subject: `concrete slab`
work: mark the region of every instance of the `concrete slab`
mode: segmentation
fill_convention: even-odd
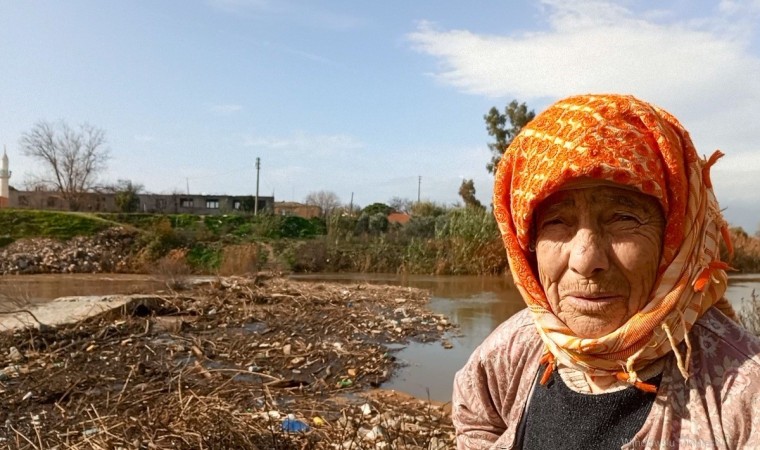
[[[62,297],[46,303],[32,306],[27,311],[31,312],[37,320],[24,310],[19,310],[12,313],[0,313],[0,331],[13,330],[32,327],[39,328],[39,323],[52,327],[64,324],[77,322],[84,319],[111,312],[124,308],[126,312],[131,313],[141,306],[150,307],[157,304],[162,299],[155,295],[119,295],[85,296]]]

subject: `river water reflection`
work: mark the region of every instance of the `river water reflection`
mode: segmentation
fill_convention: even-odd
[[[6,275],[0,276],[0,310],[4,307],[3,303],[26,301],[33,304],[45,302],[56,298],[68,296],[121,294],[144,293],[166,288],[165,282],[151,276],[138,274],[36,274],[34,275]]]
[[[421,344],[412,342],[395,355],[407,365],[384,387],[408,393],[420,397],[443,401],[449,401],[454,373],[464,364],[471,353],[499,324],[523,308],[524,304],[518,292],[507,277],[445,276],[410,276],[375,274],[318,274],[314,275],[293,275],[292,279],[319,281],[332,281],[353,284],[365,283],[403,285],[431,291],[430,308],[437,313],[444,314],[459,327],[455,336],[449,337],[454,347],[446,351],[440,343]],[[8,309],[1,303],[16,299],[25,299],[35,303],[47,301],[61,296],[143,293],[165,288],[162,281],[146,275],[73,274],[65,275],[0,276],[0,309]],[[752,299],[753,290],[760,292],[760,274],[734,276],[730,278],[727,296],[738,311]]]
[[[375,274],[316,274],[312,275],[296,275],[291,278],[305,280],[402,285],[429,290],[431,294],[430,307],[434,312],[444,314],[459,325],[459,331],[450,340],[455,346],[447,351],[440,343],[419,344],[414,342],[401,350],[395,355],[407,365],[384,387],[408,393],[416,396],[445,402],[450,400],[454,373],[463,366],[474,349],[502,322],[526,306],[508,277],[448,276],[411,276]],[[751,301],[753,290],[760,292],[760,274],[731,276],[726,296],[738,311],[747,303]]]

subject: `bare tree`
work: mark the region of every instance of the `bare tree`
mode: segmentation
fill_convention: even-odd
[[[410,213],[412,209],[414,202],[410,199],[396,196],[389,201],[388,205],[396,211],[406,213]]]
[[[339,198],[333,191],[323,191],[310,192],[305,198],[304,202],[309,205],[320,206],[322,213],[322,217],[327,217],[337,208],[342,204]]]
[[[105,134],[103,130],[87,124],[81,125],[78,130],[74,130],[62,121],[57,125],[41,120],[28,132],[22,135],[20,142],[23,153],[27,156],[35,159],[42,164],[42,173],[37,175],[36,183],[50,186],[55,190],[68,202],[70,209],[77,210],[81,207],[83,194],[93,189],[96,185],[98,175],[102,173],[110,156],[105,144]]]

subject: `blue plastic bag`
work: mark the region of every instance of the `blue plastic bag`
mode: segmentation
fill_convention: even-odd
[[[296,433],[300,432],[304,432],[308,431],[310,427],[305,423],[301,421],[296,419],[287,418],[283,420],[281,426],[282,430],[286,432]]]

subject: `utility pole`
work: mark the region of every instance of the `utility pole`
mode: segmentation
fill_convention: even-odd
[[[256,159],[256,172],[257,170],[256,179],[256,190],[255,194],[254,211],[254,215],[257,215],[258,211],[259,195],[259,183],[260,163],[260,159],[258,156]]]
[[[189,186],[189,179],[190,178],[186,177],[186,191],[187,195],[190,195]]]
[[[421,182],[422,176],[418,176],[418,191],[417,202],[420,203],[420,198],[421,186]]]
[[[350,202],[349,211],[350,216],[353,216],[353,200],[354,194],[355,193],[351,192],[351,198]]]

